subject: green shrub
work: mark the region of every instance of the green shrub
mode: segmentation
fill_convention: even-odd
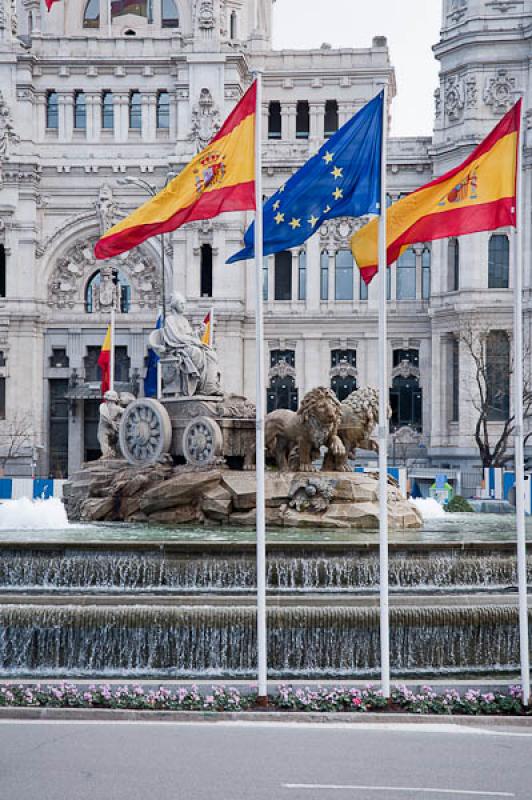
[[[454,495],[447,505],[443,506],[445,510],[450,513],[456,513],[473,512],[474,510],[469,503],[464,497],[459,495]]]

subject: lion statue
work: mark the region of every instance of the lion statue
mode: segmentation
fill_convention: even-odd
[[[345,449],[337,433],[342,414],[341,404],[330,389],[318,386],[305,395],[297,412],[281,409],[268,414],[265,421],[265,441],[267,453],[274,458],[280,471],[292,471],[315,472],[312,462],[319,454],[320,447],[325,446],[335,459],[341,460],[346,458]]]
[[[352,392],[341,404],[341,421],[337,432],[344,446],[344,453],[339,456],[335,455],[330,449],[324,458],[323,471],[349,471],[348,458],[354,459],[357,448],[378,452],[378,444],[370,438],[373,431],[379,420],[379,394],[377,390],[371,387],[365,387]]]

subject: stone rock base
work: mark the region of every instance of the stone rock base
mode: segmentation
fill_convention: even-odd
[[[73,521],[116,521],[174,525],[198,523],[253,527],[255,523],[255,505],[256,477],[254,472],[239,472],[221,468],[200,470],[184,466],[175,467],[165,464],[143,467],[132,467],[122,460],[90,462],[63,488],[68,517]],[[378,491],[378,477],[360,473],[272,473],[266,474],[266,522],[269,527],[348,529],[358,528],[377,529],[379,524]],[[423,523],[417,508],[402,496],[391,477],[388,489],[389,524],[392,529],[421,528]]]

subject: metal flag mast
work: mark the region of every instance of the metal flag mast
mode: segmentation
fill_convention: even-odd
[[[109,372],[109,388],[112,392],[114,389],[114,372],[115,354],[114,350],[115,346],[115,305],[116,287],[113,282],[113,289],[112,302],[110,316],[110,349]]]
[[[529,647],[527,583],[525,508],[524,438],[524,410],[523,394],[524,390],[523,305],[522,297],[523,289],[523,251],[522,152],[523,110],[521,102],[516,171],[516,225],[512,232],[514,285],[514,399],[515,434],[514,450],[515,456],[517,551],[519,605],[520,655],[521,681],[523,696],[523,704],[528,707],[530,700],[530,670]]]
[[[380,642],[381,664],[381,686],[384,697],[390,698],[389,618],[388,533],[388,508],[387,504],[388,486],[388,383],[387,298],[387,277],[386,194],[388,104],[388,88],[386,83],[383,88],[381,171],[381,187],[378,247],[379,297],[378,335],[379,399],[379,531],[380,595]]]
[[[265,459],[264,410],[265,388],[264,361],[264,329],[262,284],[263,262],[263,208],[262,185],[262,73],[255,70],[256,86],[255,151],[255,188],[256,206],[255,229],[255,292],[256,314],[256,557],[257,579],[257,657],[258,679],[258,703],[267,704],[267,632],[266,609],[266,542],[265,519]]]

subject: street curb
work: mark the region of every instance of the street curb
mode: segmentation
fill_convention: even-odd
[[[105,709],[26,708],[12,707],[2,707],[0,711],[0,722],[9,720],[48,721],[154,722],[193,723],[236,722],[303,723],[386,724],[439,725],[450,725],[485,728],[493,727],[532,728],[532,716],[525,717],[511,716],[485,716],[417,714],[398,713],[314,712],[245,711],[239,712],[180,711]]]

